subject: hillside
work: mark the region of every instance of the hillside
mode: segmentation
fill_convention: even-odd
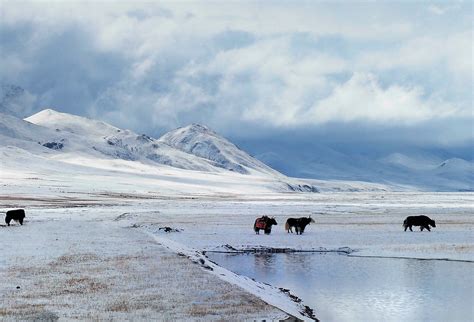
[[[69,180],[74,184],[100,190],[122,190],[129,184],[134,190],[159,191],[170,193],[239,193],[292,192],[296,191],[309,192],[318,192],[317,187],[308,182],[287,177],[253,158],[224,138],[204,126],[195,124],[185,128],[185,132],[178,130],[166,134],[160,139],[118,128],[104,122],[47,109],[22,120],[10,115],[2,114],[0,125],[2,164],[2,175],[4,180],[21,177],[31,184],[27,179],[32,175],[39,180],[51,180],[55,175],[57,180],[65,183]],[[183,135],[194,148],[188,149],[181,136],[176,133]]]

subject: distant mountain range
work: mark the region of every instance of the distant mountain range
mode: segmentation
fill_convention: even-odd
[[[416,189],[430,191],[474,191],[474,162],[459,157],[446,155],[443,151],[428,151],[421,149],[407,149],[402,152],[391,152],[384,156],[368,155],[361,152],[347,152],[343,150],[338,150],[325,145],[315,143],[311,146],[307,146],[297,154],[292,152],[294,148],[280,144],[266,144],[267,151],[258,152],[254,156],[272,167],[278,169],[289,176],[309,178],[316,178],[320,180],[353,180],[369,182],[375,182],[392,186],[407,187],[413,187],[407,189]]]
[[[95,170],[102,168],[119,172],[123,171],[143,173],[142,166],[152,167],[154,173],[170,173],[167,169],[174,168],[173,174],[180,183],[188,181],[194,184],[199,181],[195,177],[207,173],[218,182],[223,178],[231,183],[247,182],[251,184],[261,182],[261,191],[278,192],[317,192],[318,188],[310,182],[287,177],[244,152],[227,140],[203,125],[193,124],[170,132],[157,139],[144,134],[138,134],[126,129],[121,129],[100,121],[60,112],[48,108],[23,120],[11,115],[1,114],[0,129],[1,148],[3,147],[2,165],[4,172],[8,172],[8,165],[13,165],[16,172],[21,166],[17,160],[31,159],[25,167],[31,169],[38,163],[47,168],[49,159],[54,166],[54,172],[58,171],[58,162],[64,163],[64,167],[71,171],[69,165],[80,165],[82,174],[85,166]],[[46,177],[48,173],[39,171],[42,176]],[[114,160],[127,161],[118,164]],[[38,156],[42,160],[35,160]]]
[[[116,127],[100,121],[46,109],[22,120],[31,107],[28,103],[33,96],[18,86],[2,85],[0,99],[0,147],[16,147],[35,155],[70,164],[76,164],[85,158],[90,160],[89,166],[96,166],[101,163],[92,160],[124,160],[154,166],[167,166],[178,169],[225,175],[233,173],[245,181],[257,177],[274,182],[267,187],[269,191],[293,191],[314,192],[320,190],[377,190],[381,189],[443,191],[474,191],[474,162],[457,156],[418,149],[392,152],[379,156],[367,156],[362,153],[348,153],[317,142],[301,147],[278,141],[261,143],[254,147],[243,144],[248,150],[255,152],[253,157],[203,124],[193,124],[173,130],[158,138]]]

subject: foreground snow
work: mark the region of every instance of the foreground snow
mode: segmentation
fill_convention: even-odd
[[[178,265],[195,262],[202,268],[198,273],[206,276],[210,273],[247,291],[288,313],[303,318],[304,303],[296,303],[277,289],[234,274],[213,264],[203,256],[203,251],[233,251],[241,249],[282,248],[301,250],[341,250],[359,256],[381,256],[474,261],[473,215],[474,193],[394,193],[390,192],[296,194],[278,194],[258,193],[250,195],[238,194],[170,194],[148,192],[100,191],[89,193],[84,192],[87,182],[77,186],[65,186],[63,181],[56,182],[52,179],[49,186],[25,186],[6,184],[2,186],[2,209],[24,207],[27,211],[26,227],[1,227],[2,233],[17,234],[10,239],[10,245],[2,243],[2,252],[7,255],[0,263],[3,268],[10,267],[9,272],[15,271],[14,267],[32,269],[54,261],[65,253],[77,257],[86,252],[82,248],[92,247],[105,254],[128,252],[133,248],[127,239],[115,240],[113,230],[98,231],[96,227],[116,227],[122,236],[128,235],[151,240],[150,235],[159,243],[176,253],[180,253],[190,258]],[[44,253],[39,253],[43,264],[15,252],[14,241],[26,236],[37,243],[30,244],[30,255],[38,252],[48,240],[39,237],[41,230],[48,232],[48,237],[53,237],[59,232],[66,235],[85,234],[87,240],[69,244],[59,240]],[[438,226],[431,232],[404,232],[401,224],[407,215],[426,214],[436,220]],[[308,227],[304,235],[287,234],[283,229],[285,218],[312,215],[316,222]],[[278,222],[271,235],[256,235],[251,228],[255,218],[263,214],[275,216]],[[182,232],[166,233],[158,229],[164,226],[178,228]],[[196,276],[183,274],[181,278],[188,283],[192,283]],[[147,246],[146,254],[163,251]],[[17,282],[21,280],[20,274],[15,277]],[[45,222],[52,222],[48,229]],[[35,277],[29,283],[35,284]],[[214,295],[214,287],[209,287]],[[42,185],[47,181],[39,180]],[[169,264],[163,262],[163,268]]]
[[[1,243],[0,250],[8,255],[0,260],[1,273],[10,276],[12,283],[21,285],[21,270],[40,272],[24,284],[36,292],[26,294],[21,302],[29,308],[25,311],[10,311],[11,302],[6,303],[0,312],[7,316],[38,317],[27,312],[37,303],[48,312],[58,312],[65,317],[73,317],[67,307],[57,308],[54,295],[46,300],[37,292],[39,279],[45,279],[53,285],[58,281],[70,284],[66,290],[83,287],[73,284],[101,285],[106,274],[95,281],[92,275],[80,277],[81,263],[72,268],[78,280],[68,281],[58,269],[46,274],[43,268],[52,266],[64,254],[66,260],[92,253],[130,256],[128,243],[145,238],[160,243],[173,252],[186,255],[172,264],[186,270],[189,265],[200,269],[180,275],[183,285],[192,284],[202,275],[214,281],[217,277],[233,284],[291,315],[308,319],[311,315],[303,303],[296,303],[286,294],[274,287],[256,282],[216,266],[202,254],[206,251],[228,251],[279,248],[307,251],[344,251],[353,256],[377,256],[474,261],[474,193],[391,192],[387,186],[358,182],[309,182],[319,187],[321,193],[280,193],[288,190],[288,182],[266,176],[234,173],[229,171],[212,173],[128,160],[98,157],[89,153],[45,153],[35,150],[22,141],[22,145],[1,147],[0,196],[1,210],[21,207],[27,210],[26,227],[1,227],[9,236],[8,243]],[[436,220],[437,226],[432,232],[404,232],[401,225],[406,216],[425,214]],[[286,233],[283,228],[286,218],[310,215],[316,220],[301,237]],[[255,218],[264,214],[276,217],[278,224],[270,235],[255,235],[252,229]],[[171,264],[158,259],[165,250],[147,246],[144,257],[139,259],[146,266],[155,260],[163,269]],[[157,316],[159,311],[138,308],[130,303],[123,307],[132,308],[131,318]],[[50,240],[57,231],[66,236],[82,235],[87,238],[72,243]],[[219,314],[234,319],[262,317],[260,314],[239,315],[242,311],[229,313],[222,308]],[[15,251],[15,242],[28,239],[28,251],[22,255]],[[108,258],[90,259],[106,272]],[[195,318],[192,314],[177,310],[171,318]],[[135,294],[134,286],[125,283],[121,294]],[[179,233],[165,233],[159,228],[165,226],[181,229]],[[219,296],[219,291],[209,281],[209,297]],[[95,294],[103,300],[116,290],[110,286],[109,291]],[[87,307],[98,298],[77,299]],[[110,306],[103,303],[91,310],[100,311]],[[3,294],[15,295],[16,289],[7,288]],[[115,239],[114,234],[120,231],[121,239]],[[47,245],[46,253],[37,252]],[[103,231],[97,230],[95,226],[106,227]],[[79,313],[76,317],[89,318]],[[124,317],[117,312],[116,318]],[[95,315],[91,318],[106,317]]]
[[[219,320],[225,317],[229,320],[240,320],[285,319],[288,315],[238,287],[206,273],[197,265],[188,259],[171,252],[158,244],[153,238],[135,229],[125,229],[111,223],[97,220],[69,219],[42,220],[40,214],[48,213],[49,209],[43,209],[35,215],[30,215],[27,223],[23,226],[0,227],[2,236],[0,270],[0,319],[23,320],[43,320],[70,319],[93,320],[113,319],[164,320]]]

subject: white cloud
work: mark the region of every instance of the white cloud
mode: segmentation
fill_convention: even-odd
[[[4,63],[0,72],[2,79],[24,85],[47,104],[75,104],[81,113],[105,119],[120,126],[154,129],[178,126],[191,121],[205,122],[222,131],[232,124],[247,123],[279,127],[316,126],[333,122],[362,122],[387,126],[394,122],[409,126],[455,116],[465,117],[472,107],[472,91],[466,84],[472,84],[472,12],[469,5],[458,5],[454,8],[433,4],[431,11],[444,14],[425,15],[430,4],[385,3],[259,2],[162,2],[54,2],[50,3],[1,1],[2,15],[0,27],[8,31],[0,49],[0,58]],[[72,28],[80,34],[76,42],[70,43],[64,33]],[[232,46],[220,44],[218,36],[227,33]],[[236,32],[249,36],[246,42],[237,42]],[[64,93],[60,101],[58,93]],[[13,45],[8,45],[9,36]]]
[[[453,116],[458,112],[456,108],[448,104],[431,99],[423,98],[423,91],[419,88],[406,88],[396,85],[392,85],[385,89],[381,88],[375,77],[369,74],[360,74],[358,73],[345,83],[336,87],[331,95],[324,99],[316,103],[305,118],[317,123],[323,123],[333,121],[351,122],[354,121],[365,121],[381,123],[394,124],[392,122],[408,125],[415,124],[425,121]]]
[[[431,5],[429,6],[428,7],[428,11],[432,13],[437,15],[441,15],[445,13],[447,11],[439,6],[435,5]]]
[[[358,68],[378,70],[405,68],[415,71],[422,72],[428,69],[433,69],[442,70],[446,65],[452,76],[465,80],[472,78],[473,69],[472,52],[473,45],[472,38],[472,30],[469,30],[452,33],[448,36],[441,37],[434,35],[409,39],[394,48],[390,50],[383,50],[369,51],[360,55],[357,61]]]

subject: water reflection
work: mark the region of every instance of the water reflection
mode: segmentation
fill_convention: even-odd
[[[278,266],[274,264],[277,259],[276,257],[266,253],[261,253],[263,254],[254,254],[256,255],[249,254],[249,256],[254,257],[254,265],[257,270],[261,273],[266,274],[272,274],[278,267]]]
[[[425,261],[401,259],[358,258],[332,254],[293,253],[289,254],[248,254],[242,255],[208,254],[214,261],[233,271],[279,287],[289,288],[314,308],[317,315],[322,321],[472,321],[474,317],[472,306],[474,295],[474,265],[470,263],[438,261]]]

